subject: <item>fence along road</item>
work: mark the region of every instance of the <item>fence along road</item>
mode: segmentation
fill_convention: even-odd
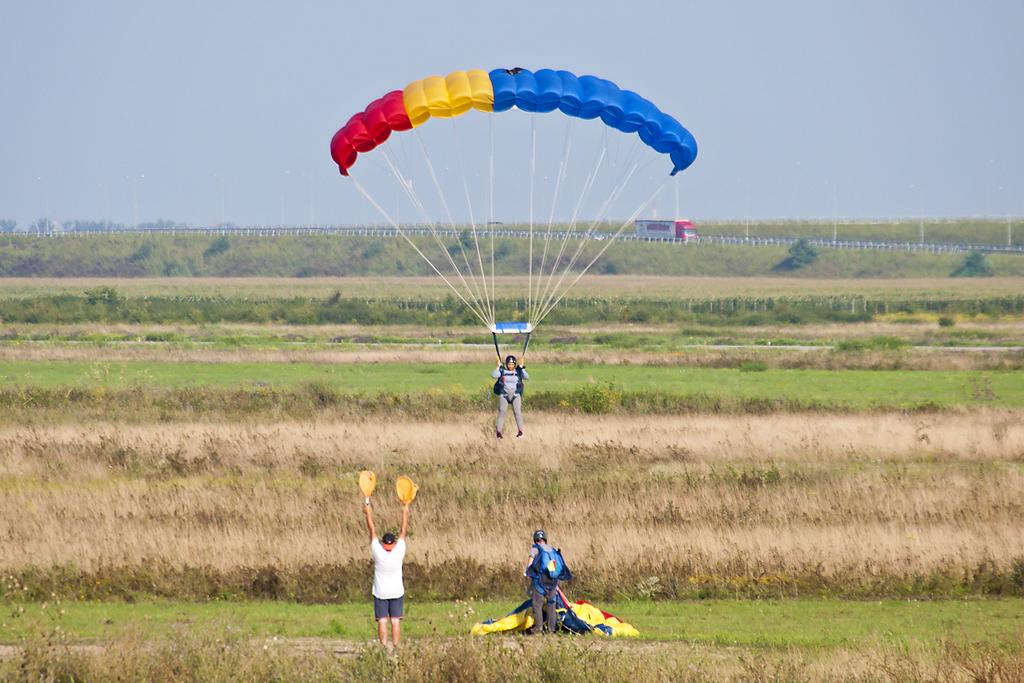
[[[651,242],[690,247],[711,244],[726,244],[762,247],[790,246],[802,239],[812,246],[839,249],[898,251],[919,251],[937,253],[979,252],[1024,254],[1024,246],[990,245],[985,244],[904,242],[877,240],[833,240],[825,238],[755,237],[716,235],[704,235],[695,241],[641,237],[623,234],[616,241]],[[69,237],[93,234],[164,234],[181,235],[185,234],[266,237],[313,235],[333,235],[343,237],[399,237],[401,233],[392,227],[381,225],[350,226],[340,225],[256,225],[248,226],[153,228],[114,228],[84,231],[69,231],[57,230],[42,232],[14,233],[45,238],[52,237]],[[407,235],[412,236],[457,238],[469,231],[468,227],[462,230],[431,228],[414,224],[401,229]],[[531,233],[527,230],[491,227],[475,230],[479,239],[487,238],[528,239]],[[596,233],[589,238],[599,241],[613,238],[609,233]],[[573,231],[568,234],[568,239],[581,239],[586,235],[586,231]],[[566,231],[552,231],[550,238],[556,240],[566,239]],[[534,230],[533,239],[543,239],[547,232]]]

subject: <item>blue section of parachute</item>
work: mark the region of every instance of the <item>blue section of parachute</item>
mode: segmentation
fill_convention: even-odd
[[[577,76],[567,71],[544,69],[534,72],[523,69],[496,69],[489,73],[494,96],[493,112],[506,111],[514,106],[524,111],[546,113],[557,109],[567,115],[585,119],[600,118],[606,125],[626,133],[638,133],[642,142],[660,153],[669,155],[673,164],[672,176],[690,166],[697,156],[698,148],[694,136],[673,117],[660,111],[654,104],[632,91],[621,89],[610,81],[592,76]]]
[[[496,322],[491,330],[495,333],[500,334],[510,333],[515,334],[523,334],[531,332],[533,331],[528,322]]]

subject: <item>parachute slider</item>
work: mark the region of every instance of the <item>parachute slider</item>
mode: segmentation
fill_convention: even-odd
[[[533,332],[534,328],[532,324],[527,322],[495,322],[491,327],[492,334],[525,334],[529,335]]]
[[[498,341],[498,334],[525,334],[525,341],[522,354],[523,358],[519,361],[522,366],[525,362],[525,355],[528,348],[531,335],[534,330],[532,323],[526,322],[495,322],[491,327],[492,337],[496,353],[500,364],[503,360]]]

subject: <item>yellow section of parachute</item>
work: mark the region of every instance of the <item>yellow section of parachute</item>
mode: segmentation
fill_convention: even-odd
[[[595,628],[600,625],[607,627],[613,637],[639,637],[639,631],[632,625],[622,621],[616,617],[610,615],[606,618],[600,609],[586,602],[577,602],[571,606],[577,616]]]
[[[501,619],[478,623],[473,626],[471,630],[471,635],[478,636],[486,635],[494,633],[514,633],[528,630],[532,627],[534,622],[531,609],[523,609],[505,616]]]
[[[403,92],[403,104],[413,128],[421,125],[432,117],[447,118],[460,115],[472,109],[488,112],[493,111],[493,89],[488,72],[482,70],[454,71],[445,77],[433,76],[408,84]]]

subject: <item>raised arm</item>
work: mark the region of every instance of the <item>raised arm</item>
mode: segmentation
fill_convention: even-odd
[[[404,539],[406,536],[408,528],[410,506],[409,502],[402,505],[402,518],[399,539]]]
[[[528,560],[525,567],[523,572],[524,576],[529,576],[529,571],[535,560],[536,556],[535,548],[531,547],[529,555]]]
[[[368,498],[364,503],[364,511],[369,535],[371,542],[377,537],[372,513],[372,509]]]

